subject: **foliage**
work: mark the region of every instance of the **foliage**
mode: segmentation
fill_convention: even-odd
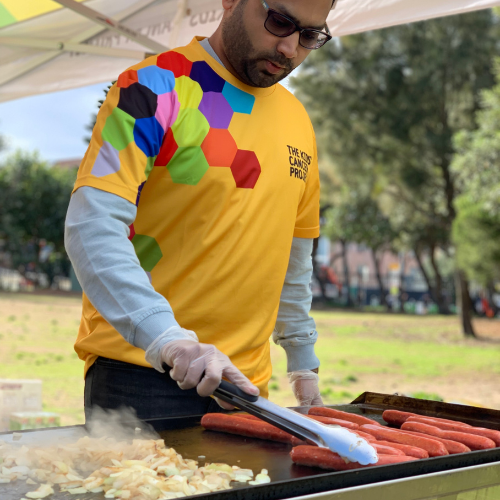
[[[326,224],[322,232],[332,240],[342,240],[362,244],[375,251],[389,248],[396,237],[388,219],[380,210],[376,202],[369,195],[364,195],[358,191],[345,190],[337,198],[335,205],[326,212]]]
[[[92,134],[97,118],[97,114],[103,103],[106,98],[109,91],[115,82],[116,81],[110,83],[104,90],[103,88],[104,96],[102,99],[98,101],[97,106],[97,112],[92,114],[91,117],[89,124],[85,127],[87,131],[91,134]],[[91,139],[91,135],[88,135],[83,138],[84,142],[88,144],[88,142],[89,144]]]
[[[476,115],[478,127],[476,130],[459,132],[455,138],[455,145],[458,153],[455,158],[452,167],[459,180],[462,191],[467,193],[471,201],[477,203],[493,217],[500,215],[500,57],[496,62],[496,85],[491,89],[482,91],[482,108]]]
[[[470,196],[462,195],[457,201],[458,214],[453,225],[453,239],[456,245],[456,258],[461,268],[465,270],[469,278],[477,281],[486,287],[496,280],[500,280],[500,214],[494,215],[484,209],[481,203],[475,202]]]
[[[487,287],[500,278],[500,59],[496,61],[496,85],[491,89],[482,91],[482,109],[476,113],[477,130],[458,132],[455,137],[455,145],[458,153],[455,157],[452,166],[463,193],[457,200],[455,204],[458,214],[453,226],[453,239],[457,249],[457,260],[470,279],[474,279]]]
[[[497,19],[491,11],[486,10],[459,16],[453,16],[345,37],[311,54],[299,75],[292,79],[292,84],[309,112],[318,135],[318,149],[334,166],[335,174],[349,191],[369,193],[389,220],[398,242],[421,257],[429,255],[433,274],[426,276],[434,297],[443,313],[447,310],[443,292],[443,277],[437,258],[440,250],[451,253],[451,227],[456,214],[454,202],[461,186],[450,166],[454,153],[453,136],[457,131],[475,129],[475,113],[480,106],[480,91],[493,85],[491,57],[498,52],[498,32]]]
[[[72,189],[77,172],[60,169],[51,168],[35,154],[17,152],[6,160],[0,171],[0,239],[4,244],[4,250],[11,255],[14,267],[25,273],[29,271],[36,273],[43,272],[49,276],[49,282],[57,274],[68,274],[69,264],[64,248],[64,221]],[[47,260],[43,258],[42,248],[49,245],[54,248]]]

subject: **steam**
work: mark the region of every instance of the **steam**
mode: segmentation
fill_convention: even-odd
[[[128,441],[132,439],[161,439],[152,426],[138,419],[135,410],[129,407],[121,407],[120,409],[106,410],[99,407],[93,407],[91,415],[85,425],[87,431],[87,435],[92,438],[112,438],[118,441]]]

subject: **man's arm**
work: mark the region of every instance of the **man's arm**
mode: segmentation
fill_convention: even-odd
[[[117,195],[84,185],[72,195],[67,214],[65,232],[65,246],[81,286],[91,302],[101,314],[129,343],[146,351],[146,360],[157,370],[163,372],[162,363],[166,363],[173,368],[171,375],[183,390],[198,386],[199,395],[208,396],[218,385],[223,374],[248,393],[258,390],[230,362],[228,358],[213,346],[198,343],[196,334],[180,327],[167,300],[153,288],[146,273],[141,267],[133,246],[129,239],[129,227],[135,219],[137,210],[135,205]]]
[[[135,220],[137,209],[135,205],[116,195],[91,187],[81,187],[72,195],[67,214],[65,229],[65,246],[74,268],[76,276],[89,299],[109,323],[131,344],[145,350],[159,335],[172,326],[179,327],[172,310],[166,299],[154,290],[145,271],[141,267],[133,246],[129,238],[129,227]]]
[[[300,405],[322,404],[321,398],[319,394],[317,370],[320,363],[314,351],[314,346],[318,336],[314,320],[309,315],[312,299],[310,284],[312,272],[312,252],[313,240],[309,238],[293,238],[289,263],[281,296],[276,326],[273,335],[274,342],[285,349],[287,356],[287,370],[294,393]]]

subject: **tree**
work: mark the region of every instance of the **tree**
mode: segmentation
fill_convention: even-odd
[[[439,250],[451,254],[451,227],[456,215],[454,203],[459,187],[450,166],[455,151],[452,140],[454,132],[475,129],[475,113],[480,106],[480,91],[493,85],[491,58],[497,51],[498,30],[497,21],[491,11],[481,11],[345,37],[310,55],[299,75],[291,81],[309,111],[317,132],[319,150],[337,165],[336,172],[351,190],[363,189],[367,183],[371,184],[379,206],[389,219],[392,227],[419,257],[429,256],[433,271],[431,276],[427,273],[430,290],[442,313],[449,311],[443,292],[443,280],[437,257]],[[467,288],[467,282],[460,278],[461,286]]]
[[[387,218],[381,212],[375,201],[368,194],[362,195],[358,192],[345,189],[337,197],[337,203],[326,212],[326,223],[323,233],[333,240],[338,240],[341,244],[344,269],[344,279],[348,291],[347,300],[347,305],[352,305],[352,298],[349,292],[350,288],[349,269],[346,247],[348,242],[362,244],[370,248],[380,292],[380,303],[387,306],[386,293],[380,269],[380,252],[390,249],[396,236]]]
[[[473,279],[485,287],[500,279],[500,214],[494,215],[484,209],[482,205],[474,201],[468,195],[462,195],[456,202],[458,213],[453,226],[453,239],[456,245],[456,255],[460,268],[465,271],[469,279]]]
[[[500,280],[500,58],[496,64],[496,85],[490,90],[482,91],[482,109],[475,114],[478,126],[475,131],[462,131],[455,136],[455,146],[457,150],[452,166],[463,194],[456,199],[455,206],[458,214],[453,224],[453,238],[457,251],[457,261],[468,277],[480,283],[487,289],[491,299],[495,280]]]
[[[91,115],[90,123],[85,127],[88,132],[90,132],[90,135],[84,137],[83,139],[86,144],[90,143],[92,133],[97,120],[97,114],[103,103],[106,98],[109,91],[115,82],[114,80],[103,90],[104,94],[103,98],[97,102],[97,111]]]
[[[477,129],[470,131],[459,131],[455,137],[455,146],[457,153],[452,164],[452,168],[460,187],[461,192],[466,193],[472,202],[478,203],[484,211],[495,217],[500,214],[500,79],[500,58],[498,58],[495,65],[496,85],[491,89],[481,92],[481,108],[476,114]]]
[[[40,159],[36,153],[30,154],[19,152],[9,158],[0,170],[0,238],[4,243],[4,248],[12,257],[13,265],[24,274],[29,271],[47,274],[50,282],[56,274],[68,274],[69,262],[64,249],[64,222],[71,193],[77,172],[52,168]],[[50,256],[46,259],[42,250],[47,244],[53,248]]]

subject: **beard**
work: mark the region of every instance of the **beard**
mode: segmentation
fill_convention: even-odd
[[[272,53],[257,53],[254,48],[243,22],[243,12],[246,1],[240,0],[231,17],[225,20],[222,26],[222,41],[226,57],[242,82],[250,86],[263,88],[271,86],[288,76],[295,69],[291,60],[276,51]],[[284,68],[279,74],[273,74],[264,69],[259,69],[258,65],[261,64],[266,60]]]

